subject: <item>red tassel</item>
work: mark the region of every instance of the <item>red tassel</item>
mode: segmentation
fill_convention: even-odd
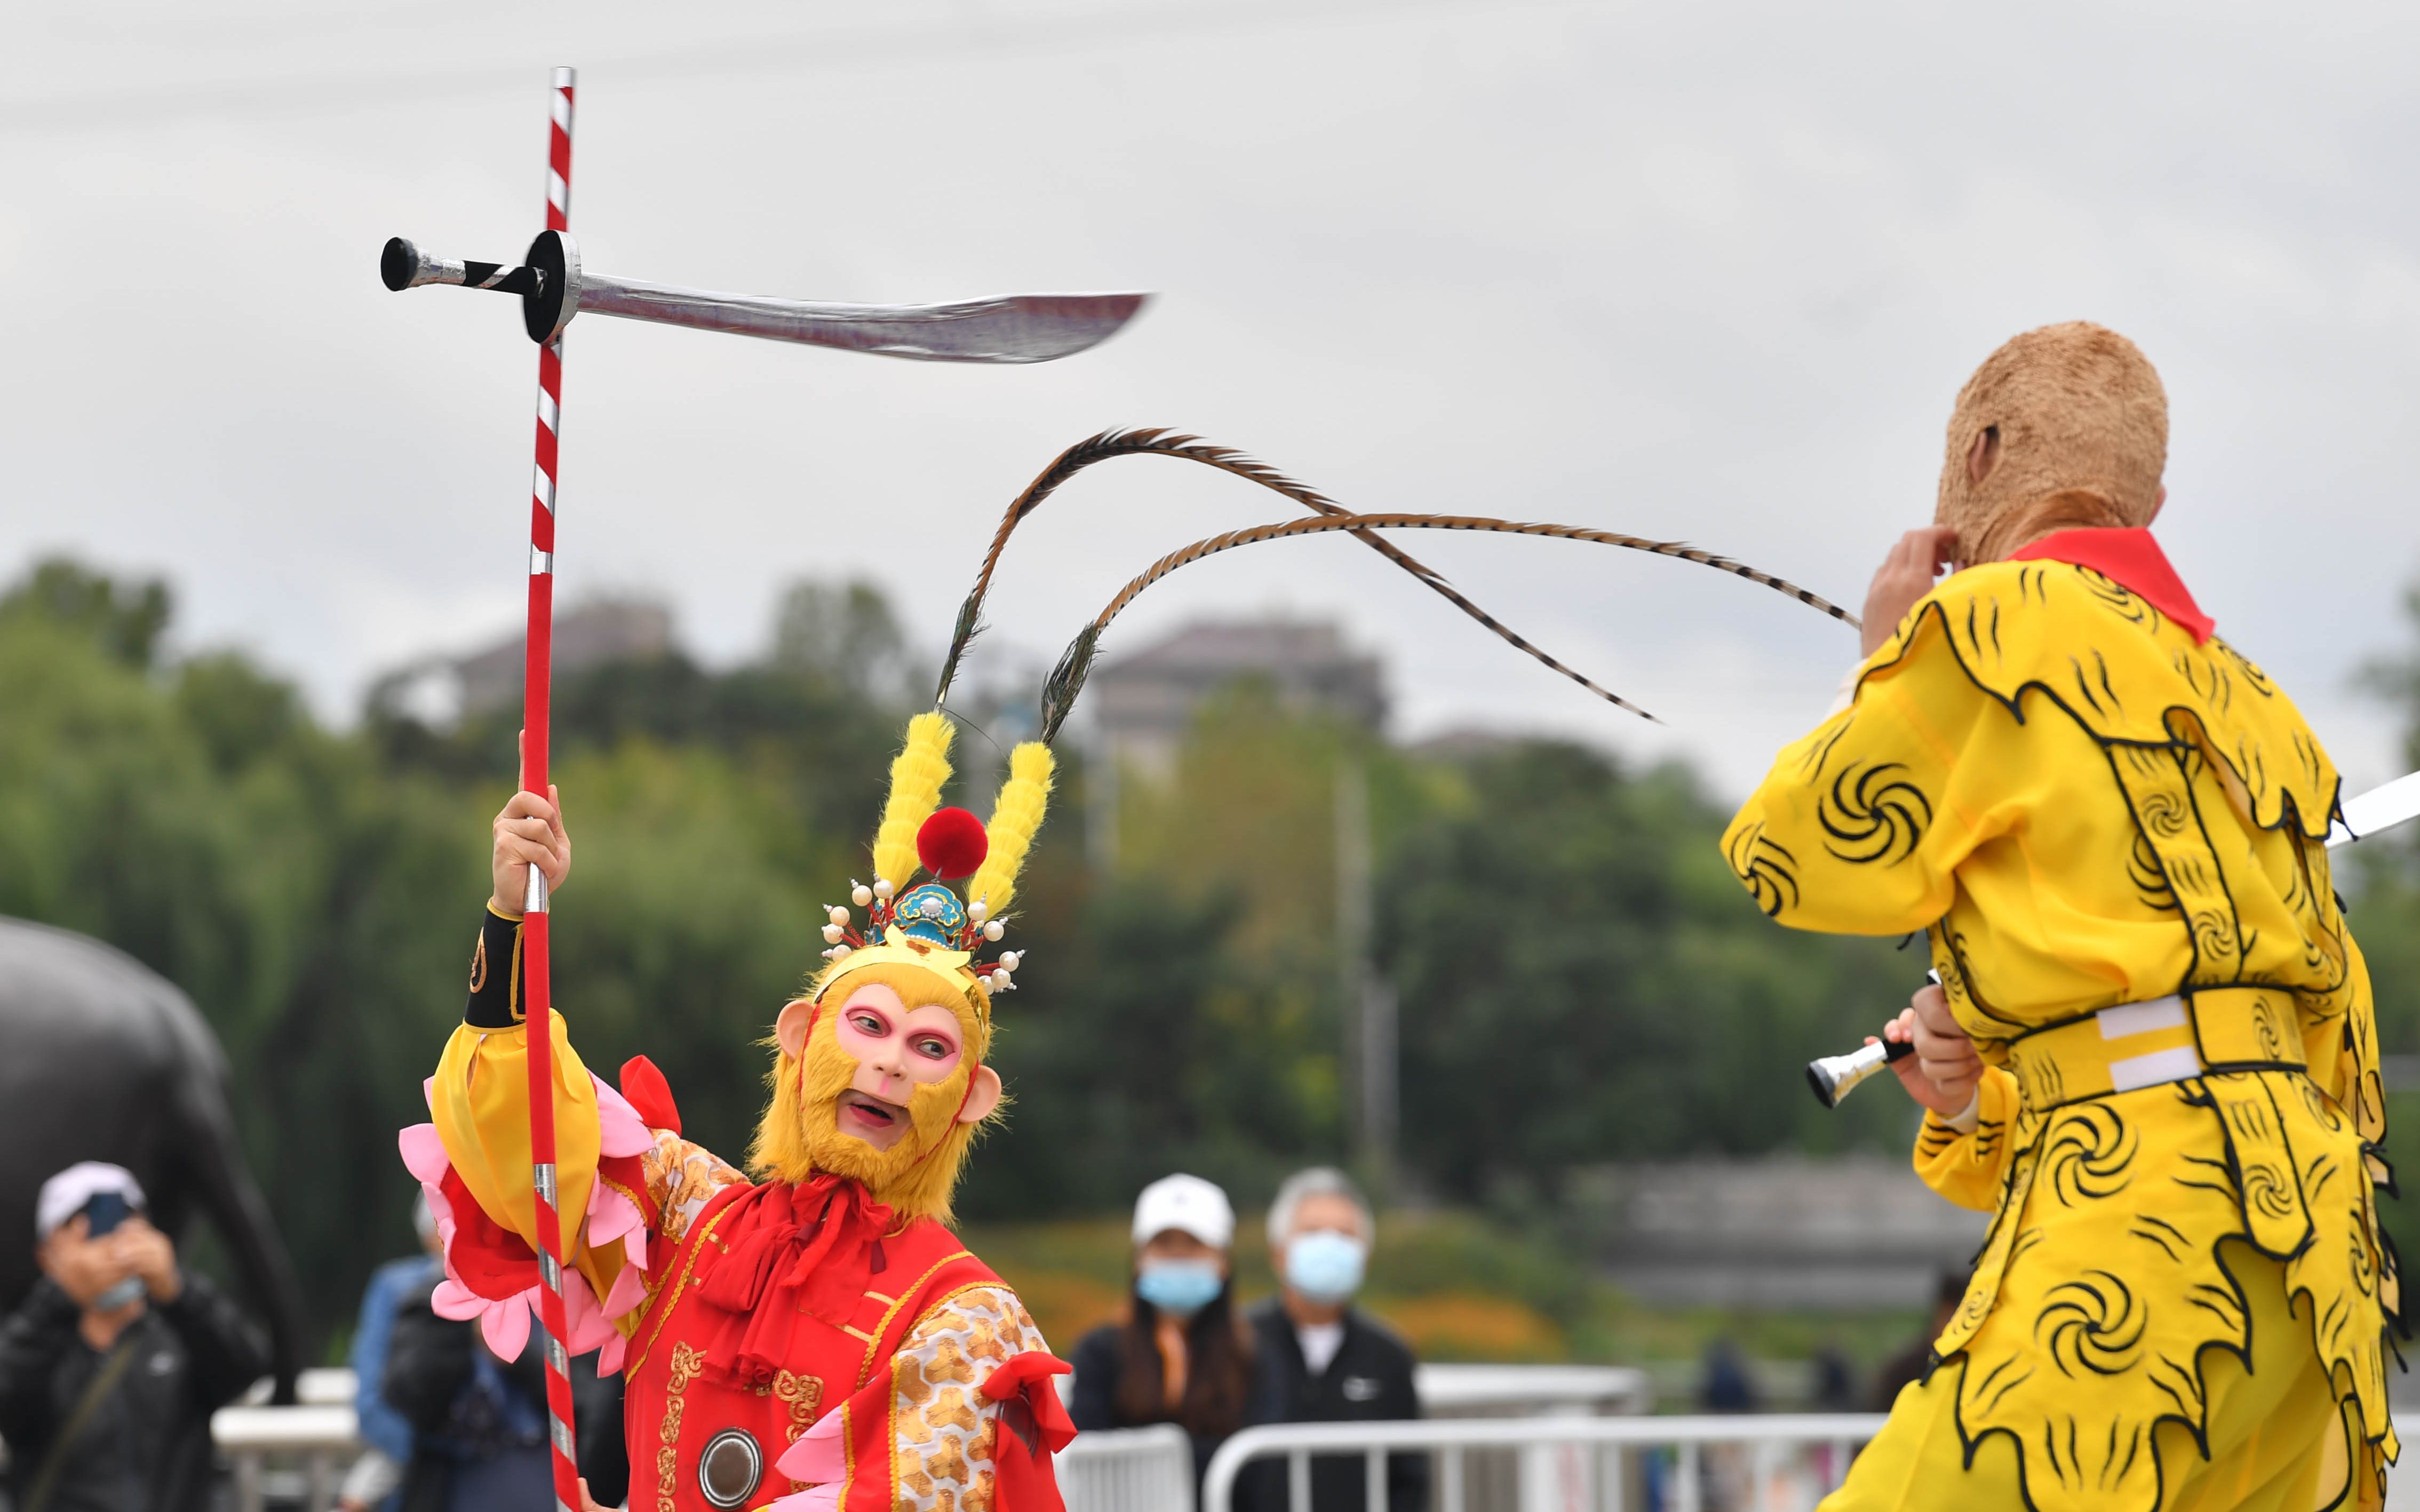
[[[1076,1437],[1076,1429],[1050,1381],[1052,1376],[1070,1372],[1073,1367],[1046,1352],[1032,1350],[1013,1356],[988,1376],[980,1388],[981,1395],[999,1405],[999,1416],[1003,1431],[998,1434],[995,1459],[997,1480],[994,1505],[1000,1512],[1063,1512],[1063,1502],[1056,1482],[1052,1456]]]
[[[678,1134],[682,1129],[681,1119],[665,1077],[650,1058],[640,1055],[626,1061],[619,1074],[620,1091],[646,1126]]]

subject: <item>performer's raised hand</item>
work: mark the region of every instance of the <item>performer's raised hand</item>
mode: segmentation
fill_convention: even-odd
[[[527,895],[529,866],[537,864],[551,889],[559,889],[566,879],[571,862],[570,843],[559,803],[559,790],[551,784],[548,798],[524,791],[516,793],[493,822],[494,847],[490,863],[494,888],[489,905],[499,914],[518,918]]]
[[[1953,1017],[1942,987],[1930,983],[1913,995],[1910,1007],[1885,1026],[1883,1040],[1915,1044],[1916,1054],[1891,1063],[1892,1068],[1913,1099],[1946,1119],[1959,1118],[1973,1101],[1984,1067],[1971,1041]]]
[[[1908,532],[1896,543],[1872,579],[1862,613],[1861,655],[1869,656],[1888,641],[1909,611],[1928,593],[1943,571],[1955,563],[1959,533],[1949,526],[1930,526]]]

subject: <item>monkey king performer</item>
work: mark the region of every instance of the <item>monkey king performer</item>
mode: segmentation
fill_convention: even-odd
[[[943,1227],[968,1145],[1001,1100],[1001,1080],[987,1063],[994,1003],[1019,963],[1013,951],[978,964],[984,945],[996,941],[1052,782],[1047,747],[1019,746],[988,826],[962,810],[938,808],[954,726],[933,713],[912,719],[873,850],[875,880],[851,895],[866,924],[832,907],[826,965],[775,1019],[770,1089],[744,1174],[688,1140],[663,1077],[644,1058],[625,1066],[618,1092],[583,1069],[554,1013],[558,1188],[570,1353],[598,1350],[600,1370],[624,1370],[633,1512],[726,1512],[773,1504],[797,1512],[1057,1512],[1051,1454],[1074,1435],[1050,1380],[1063,1372],[1016,1296]],[[404,1132],[403,1151],[438,1217],[447,1270],[433,1303],[445,1317],[478,1319],[490,1348],[508,1360],[523,1349],[537,1291],[518,918],[507,911],[534,863],[557,886],[569,869],[569,842],[555,805],[523,792],[496,820],[495,893],[473,960],[468,1009],[427,1089],[434,1120]]]
[[[2396,1449],[2382,1368],[2399,1307],[2397,1261],[2376,1223],[2384,1124],[2369,980],[2332,885],[2325,841],[2340,799],[2336,769],[2283,689],[2216,633],[2148,531],[2164,498],[2166,397],[2149,361],[2115,332],[2078,322],[2021,334],[1989,357],[1961,392],[1950,422],[1934,528],[1909,534],[1877,576],[1865,617],[1866,656],[1825,722],[1784,751],[1723,838],[1730,865],[1772,917],[1793,928],[1877,936],[1926,931],[1937,980],[1886,1032],[1916,1047],[1897,1068],[1927,1110],[1915,1147],[1916,1171],[1947,1198],[1996,1215],[1962,1305],[1827,1508],[2104,1509],[2379,1507]]]

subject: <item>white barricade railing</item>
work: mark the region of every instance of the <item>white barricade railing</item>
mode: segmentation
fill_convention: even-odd
[[[1535,1497],[1559,1512],[1622,1512],[1632,1481],[1625,1459],[1638,1451],[1670,1451],[1665,1506],[1675,1512],[1706,1512],[1711,1458],[1745,1458],[1736,1477],[1745,1506],[1770,1509],[1786,1457],[1815,1450],[1815,1495],[1838,1487],[1854,1447],[1874,1437],[1885,1420],[1880,1413],[1655,1417],[1558,1417],[1275,1425],[1247,1428],[1227,1441],[1209,1461],[1203,1489],[1202,1512],[1233,1512],[1235,1480],[1251,1461],[1280,1458],[1285,1461],[1289,1512],[1311,1512],[1311,1468],[1313,1458],[1357,1457],[1363,1459],[1366,1512],[1388,1512],[1386,1462],[1388,1453],[1425,1455],[1435,1470],[1432,1504],[1442,1512],[1466,1512],[1465,1454],[1472,1450],[1552,1449],[1566,1451],[1573,1472],[1556,1488],[1523,1488],[1524,1512]]]
[[[300,1503],[309,1512],[324,1512],[334,1503],[338,1482],[360,1449],[355,1411],[350,1405],[236,1406],[221,1409],[212,1415],[212,1440],[231,1467],[236,1512],[260,1512],[267,1499]],[[271,1457],[301,1460],[300,1472],[272,1473],[268,1467]]]
[[[1466,1512],[1465,1451],[1522,1451],[1521,1512],[1647,1512],[1632,1499],[1639,1453],[1659,1453],[1668,1512],[1710,1512],[1725,1504],[1770,1512],[1784,1480],[1793,1476],[1817,1496],[1838,1485],[1854,1447],[1872,1438],[1885,1421],[1881,1414],[1646,1417],[1539,1417],[1281,1425],[1245,1429],[1221,1446],[1207,1468],[1202,1512],[1233,1512],[1233,1486],[1248,1461],[1285,1459],[1291,1512],[1309,1512],[1312,1458],[1360,1457],[1369,1487],[1367,1512],[1388,1512],[1384,1463],[1388,1453],[1424,1455],[1434,1467],[1430,1505],[1439,1512]],[[349,1406],[224,1408],[213,1417],[213,1438],[232,1467],[237,1512],[257,1512],[269,1499],[325,1512],[359,1443]],[[1190,1440],[1176,1425],[1080,1433],[1055,1459],[1067,1512],[1179,1512],[1195,1504]],[[1713,1484],[1729,1481],[1734,1495],[1711,1494]],[[293,1469],[270,1470],[271,1457]]]
[[[260,1512],[267,1500],[300,1504],[310,1512],[328,1512],[344,1472],[360,1450],[354,1411],[349,1406],[309,1405],[289,1407],[240,1406],[223,1409],[213,1415],[212,1438],[231,1467],[236,1512]],[[1163,1425],[1141,1428],[1081,1433],[1054,1458],[1067,1512],[1179,1512],[1193,1505],[1194,1473],[1190,1441],[1181,1427]],[[299,1468],[271,1470],[271,1458]]]
[[[1194,1504],[1194,1469],[1189,1437],[1183,1428],[1171,1423],[1143,1427],[1081,1432],[1054,1457],[1057,1479],[1067,1512],[1184,1512]]]

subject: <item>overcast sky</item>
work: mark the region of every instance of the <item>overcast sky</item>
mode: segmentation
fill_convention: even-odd
[[[668,598],[691,646],[731,659],[761,642],[779,585],[800,575],[873,575],[938,645],[1003,502],[1061,447],[1109,424],[1172,424],[1252,452],[1357,507],[1493,513],[1691,539],[1853,605],[1895,534],[1928,518],[1947,409],[1966,373],[2015,331],[2086,316],[2134,336],[2163,371],[2174,410],[2165,545],[2223,632],[2286,683],[2357,783],[2394,776],[2390,722],[2349,686],[2359,660],[2404,641],[2398,589],[2420,566],[2409,419],[2420,394],[2420,235],[2412,194],[2420,8],[2089,5],[1361,4],[1347,0],[822,5],[475,7],[92,0],[18,13],[0,58],[0,577],[53,550],[174,579],[183,644],[250,647],[347,719],[376,671],[509,630],[520,614],[535,357],[505,301],[447,288],[386,294],[374,265],[390,234],[450,255],[510,259],[539,225],[548,66],[582,68],[571,222],[590,267],[632,277],[811,299],[923,301],[1023,289],[1150,288],[1157,302],[1110,345],[1058,364],[1005,370],[901,363],[591,318],[569,332],[559,570],[565,595],[636,590]],[[1421,534],[1403,541],[1499,616],[1669,722],[1654,731],[1522,660],[1361,548],[1333,537],[1252,548],[1179,573],[1119,621],[1110,656],[1202,612],[1280,609],[1335,616],[1388,657],[1402,733],[1476,724],[1568,732],[1640,753],[1684,751],[1733,793],[1820,713],[1855,640],[1800,605],[1700,568],[1590,547]],[[990,604],[1001,647],[1045,661],[1131,574],[1183,541],[1291,512],[1274,496],[1181,464],[1140,458],[1094,469],[1021,532]]]

